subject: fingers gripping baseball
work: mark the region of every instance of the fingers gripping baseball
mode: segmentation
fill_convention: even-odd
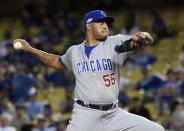
[[[13,41],[13,45],[14,49],[18,50],[29,51],[27,50],[31,47],[27,41],[23,39],[16,39]]]

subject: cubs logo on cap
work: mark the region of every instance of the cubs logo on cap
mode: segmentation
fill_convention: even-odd
[[[105,16],[106,16],[105,12],[101,11],[100,12],[101,14]]]
[[[86,14],[85,15],[83,20],[84,24],[85,25],[89,23],[98,21],[102,20],[106,20],[108,24],[109,23],[113,23],[114,22],[114,18],[111,16],[107,16],[106,13],[101,10],[93,10],[95,11],[91,11]]]
[[[89,18],[87,21],[87,23],[91,23],[89,22],[93,21],[93,18]]]

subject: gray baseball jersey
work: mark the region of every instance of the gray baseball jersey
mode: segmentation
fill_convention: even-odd
[[[119,75],[120,67],[123,63],[126,57],[126,53],[119,53],[121,54],[116,53],[114,49],[116,45],[123,44],[121,43],[130,38],[130,36],[122,35],[117,35],[113,36],[109,36],[105,41],[100,43],[92,50],[88,58],[85,53],[85,41],[78,45],[73,46],[69,48],[66,54],[61,56],[61,60],[68,70],[73,71],[76,81],[75,94],[75,98],[86,102],[98,104],[102,104],[111,103],[117,101],[118,97],[119,89]],[[163,127],[140,116],[134,115],[127,112],[119,108],[116,108],[106,111],[97,110],[85,107],[84,107],[76,103],[75,102],[73,110],[72,118],[67,127],[65,131],[126,131],[148,131],[146,130],[155,131],[164,131]]]
[[[78,45],[71,46],[66,53],[61,58],[62,63],[65,65],[68,70],[73,72],[75,76],[76,81],[75,92],[75,98],[81,100],[85,101],[90,103],[101,104],[111,103],[117,101],[118,97],[119,89],[119,69],[120,65],[122,65],[125,59],[126,55],[126,53],[119,53],[121,54],[116,53],[114,49],[116,45],[122,44],[125,40],[127,40],[131,37],[127,35],[123,35],[119,34],[119,35],[112,36],[108,36],[106,40],[102,42],[99,43],[91,52],[88,58],[85,53],[85,41]]]

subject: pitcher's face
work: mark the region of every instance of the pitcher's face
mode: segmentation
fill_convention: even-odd
[[[93,39],[100,41],[102,41],[106,40],[107,36],[109,35],[109,31],[108,26],[106,22],[107,21],[100,21],[96,22],[90,23],[90,30],[91,30],[89,35],[92,35]]]

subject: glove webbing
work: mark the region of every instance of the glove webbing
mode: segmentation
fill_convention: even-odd
[[[123,40],[121,45],[117,45],[115,46],[115,50],[118,54],[119,53],[127,52],[135,50],[141,46],[146,46],[147,42],[146,39],[145,39],[141,37],[140,36],[137,42],[138,44],[139,42],[139,46],[137,47],[130,48],[130,44],[132,40],[132,39],[127,40],[123,42]]]

